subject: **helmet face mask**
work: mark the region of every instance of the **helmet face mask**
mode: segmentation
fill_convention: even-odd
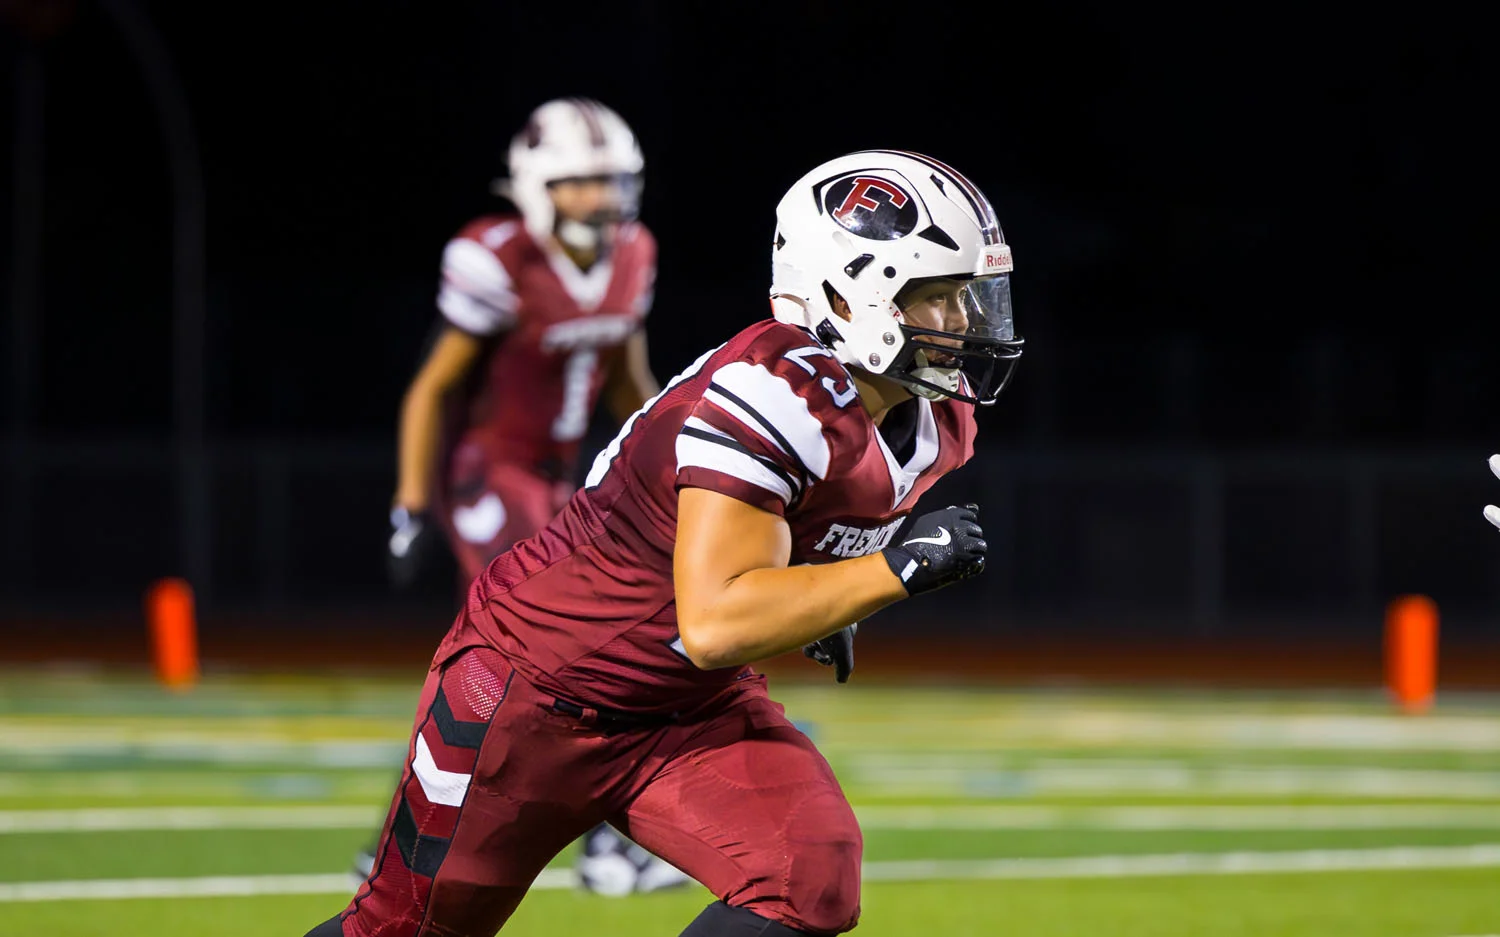
[[[969,403],[991,405],[1009,381],[1022,347],[1015,335],[1008,273],[966,279],[940,277],[910,281],[895,301],[901,312],[898,322],[906,341],[899,356],[884,375],[908,386],[913,393],[932,399],[951,397]]]
[[[610,245],[619,226],[636,218],[639,212],[640,174],[621,173],[566,178],[547,181],[546,187],[553,204],[555,218],[553,232],[564,245],[580,250],[596,250]]]
[[[935,399],[944,397],[991,405],[1008,382],[1023,343],[1015,334],[1009,283],[1012,258],[987,200],[969,180],[938,160],[905,151],[862,151],[834,159],[812,170],[792,186],[779,205],[772,254],[772,309],[776,318],[811,329],[844,364],[900,382],[916,394]],[[847,302],[847,315],[834,311],[834,296]]]

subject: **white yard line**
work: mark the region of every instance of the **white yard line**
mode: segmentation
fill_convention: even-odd
[[[87,900],[112,900],[136,898],[178,898],[353,893],[356,885],[350,874],[305,874],[291,875],[228,876],[47,881],[0,884],[0,903]],[[542,889],[570,888],[575,882],[573,871],[564,869],[547,869],[532,887]]]
[[[123,899],[132,898],[175,898],[338,893],[352,890],[350,875],[315,875],[214,876],[210,877],[77,880],[46,881],[0,884],[0,902],[26,902]]]
[[[947,795],[971,798],[982,792],[1016,795],[1102,793],[1125,796],[1142,793],[1213,795],[1324,795],[1345,798],[1428,797],[1458,800],[1500,798],[1500,772],[1337,765],[1231,764],[1198,765],[1170,760],[1072,762],[1057,760],[1037,764],[1007,765],[1001,757],[991,754],[981,759],[904,754],[896,755],[854,756],[843,772],[853,784],[888,793],[907,793],[917,796]]]
[[[0,811],[0,834],[123,831],[261,829],[274,830],[301,829],[351,829],[378,824],[384,817],[384,811],[364,806],[337,806],[169,807],[119,808],[97,808]]]
[[[985,709],[983,701],[965,714],[946,702],[927,717],[908,712],[903,719],[860,718],[856,712],[836,722],[827,716],[829,744],[863,749],[913,746],[924,748],[967,741],[975,748],[1039,746],[1043,747],[1211,749],[1494,752],[1500,745],[1500,722],[1492,716],[1436,716],[1420,719],[1388,714],[1178,711],[1155,706],[1137,710],[1066,703],[1056,706],[1026,706],[1005,710]]]
[[[1116,806],[1078,807],[1006,805],[876,806],[856,808],[861,825],[868,829],[951,830],[1032,829],[1075,829],[1161,831],[1196,830],[1473,829],[1500,829],[1500,806],[1443,804],[1439,805],[1348,805],[1306,806],[1260,805]]]
[[[1500,867],[1500,843],[1475,846],[1269,852],[1192,853],[986,860],[925,860],[868,862],[862,871],[865,881],[904,882],[954,880],[1049,879],[1327,872],[1332,871]],[[141,898],[170,898],[353,893],[353,884],[347,874],[324,874],[53,881],[0,884],[0,903]],[[567,869],[547,869],[532,887],[539,889],[574,888],[574,873]]]
[[[863,877],[868,881],[906,881],[972,879],[1104,878],[1148,876],[1214,875],[1395,869],[1483,867],[1500,866],[1500,844],[1449,847],[1402,847],[1367,849],[1125,855],[985,860],[926,860],[894,861],[866,864]]]
[[[1042,829],[1166,831],[1189,830],[1486,829],[1500,829],[1500,805],[1353,805],[1297,806],[1265,805],[1119,806],[1079,807],[956,804],[934,805],[865,806],[855,810],[865,829],[900,830],[967,830]],[[384,810],[362,806],[306,806],[98,808],[0,811],[0,835],[116,831],[350,829],[376,825],[384,818]]]
[[[1261,764],[1198,765],[1171,760],[1075,759],[1016,765],[994,752],[965,757],[954,755],[855,755],[838,767],[844,783],[888,795],[905,794],[918,801],[949,797],[965,801],[984,796],[1108,794],[1113,801],[1146,794],[1199,795],[1326,795],[1349,801],[1420,797],[1453,801],[1500,800],[1500,770]],[[335,793],[342,798],[378,802],[388,796],[396,759],[382,772],[345,772],[337,775],[296,772],[270,774],[235,772],[188,774],[169,772],[99,771],[0,774],[0,799],[49,797],[91,802],[100,798],[253,801],[270,804],[278,800],[313,800]]]

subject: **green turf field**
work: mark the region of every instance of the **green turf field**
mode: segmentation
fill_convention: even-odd
[[[1464,937],[1500,934],[1500,699],[1445,699],[1427,716],[1398,716],[1379,695],[995,690],[860,685],[772,685],[775,694],[825,751],[859,812],[867,841],[861,934],[871,937],[1221,935],[1293,937]],[[342,907],[352,891],[344,872],[383,812],[404,746],[419,680],[211,675],[193,692],[174,696],[139,678],[36,671],[0,673],[0,935],[191,937],[301,934]],[[564,855],[527,900],[505,934],[671,937],[711,898],[702,888],[621,899],[597,898],[574,890]]]

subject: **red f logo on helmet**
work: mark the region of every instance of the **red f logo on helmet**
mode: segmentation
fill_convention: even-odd
[[[877,178],[861,176],[855,179],[852,188],[837,209],[832,212],[833,216],[841,222],[847,222],[856,209],[862,208],[870,212],[875,212],[881,204],[869,196],[872,191],[884,193],[892,207],[899,209],[905,205],[908,200],[907,194],[894,185]]]

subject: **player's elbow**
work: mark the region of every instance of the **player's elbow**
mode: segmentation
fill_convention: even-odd
[[[729,642],[724,640],[721,631],[702,618],[679,619],[679,635],[682,651],[691,663],[700,670],[713,670],[744,663],[738,658],[737,649]]]

